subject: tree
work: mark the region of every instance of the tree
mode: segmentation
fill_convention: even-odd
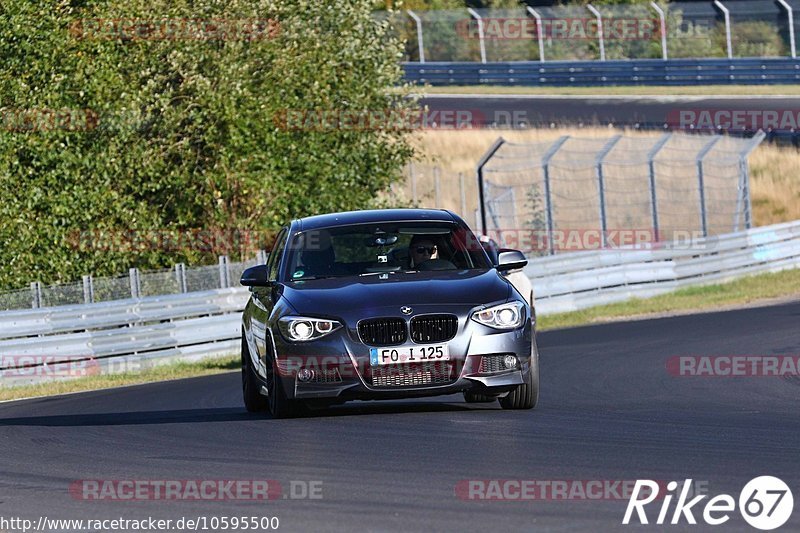
[[[388,34],[388,26],[371,17],[371,1],[339,2],[243,0],[111,0],[84,1],[4,0],[0,28],[0,55],[5,63],[0,75],[0,240],[0,288],[19,287],[37,279],[46,282],[77,280],[83,273],[117,274],[132,266],[155,268],[178,262],[210,262],[218,251],[230,252],[234,259],[270,242],[270,235],[287,220],[314,213],[371,207],[377,194],[398,178],[411,153],[405,129],[389,127],[290,128],[281,119],[286,113],[379,115],[391,109],[398,113],[412,113],[416,103],[405,98],[404,91],[387,90],[401,83],[401,44]],[[164,231],[173,237],[200,228],[228,236],[226,250],[210,249],[189,238],[176,248],[158,241]],[[242,239],[257,231],[259,243]]]

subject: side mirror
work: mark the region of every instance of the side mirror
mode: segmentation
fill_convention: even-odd
[[[247,269],[243,272],[240,280],[240,284],[246,286],[266,286],[270,285],[267,278],[268,274],[267,266],[262,264],[251,267]]]
[[[498,254],[498,258],[496,268],[501,271],[507,271],[524,268],[528,262],[523,253],[517,250],[505,249],[501,249]]]

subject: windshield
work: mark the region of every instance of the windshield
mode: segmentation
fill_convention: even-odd
[[[288,247],[287,278],[291,281],[337,277],[343,277],[439,270],[468,270],[475,269],[488,270],[491,266],[477,238],[466,228],[453,223],[395,222],[346,226],[300,232],[294,235]]]

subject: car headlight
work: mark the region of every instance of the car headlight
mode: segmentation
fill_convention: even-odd
[[[287,339],[298,342],[314,340],[329,334],[342,326],[338,321],[333,320],[304,317],[284,317],[279,320],[279,327],[282,333]]]
[[[513,302],[502,304],[474,312],[471,319],[484,325],[497,329],[515,329],[522,325],[525,319],[524,303],[519,302]]]

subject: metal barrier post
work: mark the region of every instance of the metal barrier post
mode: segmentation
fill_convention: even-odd
[[[417,36],[419,52],[419,63],[425,63],[424,48],[423,31],[422,22],[420,18],[411,10],[407,10],[407,14],[415,21],[417,32]]]
[[[483,21],[480,15],[472,8],[468,8],[468,12],[475,18],[478,24],[479,38],[479,42],[481,58],[481,63],[486,63],[487,61],[486,57],[485,42],[485,37],[484,32]]]
[[[42,307],[42,296],[41,283],[37,281],[35,282],[31,282],[30,286],[32,299],[31,301],[33,309],[37,309]]]
[[[131,296],[133,298],[141,298],[141,286],[139,277],[139,273],[137,268],[130,268],[129,273]]]
[[[487,235],[486,214],[484,183],[484,167],[506,141],[500,136],[486,152],[479,161],[476,166],[476,177],[477,175],[480,209],[481,231],[483,235]]]
[[[179,288],[180,293],[188,293],[185,269],[185,263],[179,263],[175,265],[175,272],[176,278]]]
[[[266,264],[268,257],[268,253],[264,250],[262,249],[257,251],[257,264]]]
[[[791,56],[793,59],[796,58],[795,33],[793,14],[793,8],[784,0],[777,0],[780,5],[786,9],[788,18],[789,35],[791,51]]]
[[[527,5],[527,11],[534,16],[536,22],[538,42],[539,52],[539,58],[540,62],[545,62],[544,49],[544,43],[542,21],[541,16],[531,7]]]
[[[603,161],[606,156],[622,137],[622,135],[616,135],[609,140],[596,157],[596,171],[598,183],[601,231],[601,244],[604,249],[607,244],[607,218],[605,200],[604,180],[603,171]]]
[[[550,161],[564,144],[571,136],[565,135],[556,140],[547,151],[542,158],[542,168],[544,185],[545,199],[545,207],[547,231],[548,255],[554,255],[553,239],[554,231],[554,225],[552,209],[552,201],[549,168]]]
[[[224,289],[230,287],[230,276],[228,256],[224,255],[219,256],[219,284],[220,288]]]
[[[587,8],[594,14],[597,20],[598,28],[598,39],[600,50],[600,60],[604,62],[606,58],[605,56],[604,35],[602,17],[600,12],[591,4],[587,4]]]
[[[728,9],[718,0],[714,0],[714,5],[720,9],[724,15],[726,36],[727,54],[727,58],[732,59],[733,58],[732,49],[731,26],[730,21],[730,13]]]
[[[648,153],[649,182],[652,217],[653,229],[655,233],[656,240],[660,241],[659,231],[660,233],[659,223],[655,177],[655,172],[654,159],[657,154],[669,140],[672,136],[672,133],[666,133],[660,138]]]
[[[91,275],[83,275],[82,279],[83,283],[83,287],[84,303],[89,304],[94,303],[93,278]]]
[[[721,136],[715,136],[701,149],[697,156],[698,189],[700,202],[701,225],[704,238],[708,236],[707,225],[707,220],[706,205],[704,185],[703,164],[703,160],[708,153],[721,138]]]
[[[653,1],[650,4],[653,9],[657,12],[659,16],[661,37],[662,57],[664,60],[668,60],[667,36],[666,35],[666,25],[665,14],[663,10],[657,3]]]

